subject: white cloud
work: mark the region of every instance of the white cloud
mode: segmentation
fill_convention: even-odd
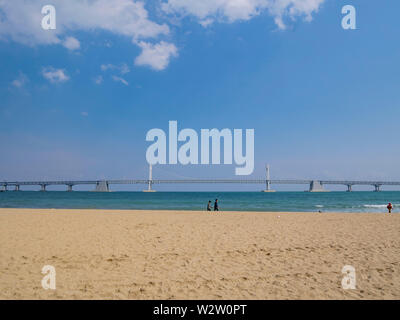
[[[128,86],[129,84],[126,80],[121,77],[116,76],[112,76],[112,79],[117,82],[120,82],[125,85]]]
[[[115,67],[114,65],[110,64],[102,64],[100,67],[102,71],[106,71],[110,69],[114,69]]]
[[[98,76],[93,79],[96,84],[100,85],[103,81],[103,77],[100,75]]]
[[[80,49],[80,42],[67,34],[76,31],[85,31],[104,30],[117,35],[128,37],[134,42],[146,39],[153,39],[161,35],[168,35],[170,30],[167,24],[159,24],[151,20],[145,7],[144,1],[132,0],[75,0],[71,1],[61,0],[52,0],[51,4],[56,7],[56,30],[42,30],[41,23],[43,16],[40,9],[49,2],[45,0],[0,0],[0,40],[12,40],[29,46],[56,44],[62,45],[70,50]]]
[[[120,68],[120,70],[121,74],[125,74],[130,72],[130,69],[127,64],[122,64]]]
[[[64,40],[63,45],[64,47],[70,50],[76,50],[80,49],[80,43],[76,38],[72,37],[68,37]]]
[[[213,23],[214,21],[214,20],[210,18],[206,18],[206,19],[199,21],[199,22],[202,26],[206,28],[207,27]]]
[[[216,17],[225,18],[230,21],[241,20],[247,20],[258,13],[258,10],[265,6],[266,1],[262,0],[204,0],[200,1],[194,0],[166,0],[168,1],[162,4],[162,9],[168,13],[176,13],[194,15],[203,21],[211,17]]]
[[[44,78],[48,80],[52,83],[59,83],[68,81],[70,79],[68,75],[67,76],[64,69],[56,69],[52,67],[46,67],[42,69],[42,74]]]
[[[102,64],[100,67],[102,71],[115,70],[119,71],[121,74],[125,74],[130,72],[130,69],[126,63],[124,63],[119,66],[111,64]]]
[[[80,0],[69,1],[61,0],[53,0],[51,5],[55,5],[57,21],[56,30],[43,30],[41,27],[42,18],[41,9],[49,1],[41,0],[32,0],[28,1],[22,0],[0,0],[0,7],[2,19],[0,19],[0,37],[6,38],[10,38],[15,41],[30,45],[43,44],[58,44],[62,43],[61,36],[71,30],[76,30],[91,31],[95,29],[104,30],[108,31],[112,33],[129,37],[133,39],[148,38],[153,38],[161,34],[169,34],[169,28],[166,24],[161,25],[149,20],[147,11],[144,7],[144,3],[140,1],[128,0],[94,0],[90,1]]]
[[[29,80],[27,76],[23,73],[20,72],[20,73],[16,79],[11,82],[12,85],[18,88],[20,88],[24,86]]]
[[[293,19],[299,16],[303,16],[309,22],[312,18],[312,13],[317,12],[322,4],[325,0],[204,0],[200,1],[196,0],[168,0],[161,5],[164,12],[171,14],[192,15],[198,18],[200,23],[204,26],[208,26],[213,20],[232,22],[240,20],[248,20],[258,15],[263,11],[267,10],[274,18],[275,22],[279,28],[284,29],[285,27],[283,20],[285,16]]]
[[[171,57],[175,57],[178,55],[178,51],[175,45],[171,43],[168,43],[164,41],[154,44],[148,43],[141,40],[138,44],[142,50],[141,54],[135,59],[135,65],[142,66],[149,66],[155,70],[159,71],[165,69],[168,65]]]
[[[78,31],[91,32],[97,30],[103,30],[116,35],[127,37],[142,48],[142,52],[135,60],[136,65],[149,66],[155,70],[162,70],[167,67],[171,58],[178,55],[176,45],[155,39],[170,34],[170,28],[164,23],[158,23],[150,19],[148,12],[145,7],[145,2],[140,0],[52,0],[51,4],[56,7],[57,25],[55,30],[42,30],[41,23],[43,17],[41,10],[42,6],[48,4],[48,0],[0,0],[0,40],[12,40],[29,46],[55,44],[62,45],[70,50],[79,50],[81,43],[69,34]],[[325,0],[161,0],[160,6],[165,13],[178,17],[185,16],[194,16],[204,28],[215,22],[231,22],[248,20],[264,12],[272,16],[279,29],[286,29],[285,20],[301,17],[308,21],[312,20],[312,15],[317,12]],[[128,68],[120,71],[121,75],[128,72]],[[159,43],[152,44],[155,40]]]

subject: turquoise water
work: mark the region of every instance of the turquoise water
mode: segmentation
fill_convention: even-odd
[[[314,212],[320,210],[324,212],[338,211],[343,212],[386,212],[386,206],[389,201],[395,206],[393,212],[400,213],[400,191],[372,192],[335,192],[323,193],[289,192],[264,193],[260,192],[159,192],[153,193],[131,192],[113,192],[107,193],[85,192],[33,192],[28,191],[18,192],[9,191],[0,193],[0,208],[38,208],[123,209],[205,210],[208,200],[219,199],[220,210],[249,211],[295,211]]]

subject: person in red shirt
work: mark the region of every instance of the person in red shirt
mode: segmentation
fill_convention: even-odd
[[[387,207],[389,213],[391,213],[393,207],[391,203],[389,203]]]

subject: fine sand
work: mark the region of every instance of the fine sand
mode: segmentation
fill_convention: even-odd
[[[0,299],[400,299],[400,214],[298,213],[213,212],[160,211],[0,209]],[[53,265],[56,270],[56,290],[43,290],[41,283],[44,276],[41,272],[44,265]],[[343,290],[341,283],[343,277],[342,268],[346,265],[354,266],[356,273],[356,290]]]

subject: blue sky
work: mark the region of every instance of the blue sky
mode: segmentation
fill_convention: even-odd
[[[115,7],[128,5],[129,12],[140,17],[137,24],[129,28],[132,17],[112,18],[101,16],[103,1],[97,0],[83,9],[77,17],[67,16],[81,1],[53,1],[57,11],[57,32],[39,29],[42,16],[40,10],[47,1],[31,1],[29,8],[24,1],[15,1],[13,8],[5,1],[0,1],[0,175],[2,180],[56,179],[143,178],[147,177],[146,148],[151,144],[145,141],[146,132],[153,128],[168,129],[168,120],[177,120],[179,129],[192,128],[199,132],[201,128],[255,128],[255,170],[251,177],[264,177],[265,163],[271,163],[272,178],[371,179],[400,180],[400,136],[399,129],[400,107],[400,25],[398,17],[400,5],[397,1],[373,1],[291,0],[289,6],[273,6],[269,0],[247,0],[235,1],[244,7],[234,11],[227,0],[205,1],[200,9],[192,0],[134,2],[130,0],[114,0]],[[234,178],[234,165],[204,166],[167,166],[153,168],[156,178],[203,177]],[[356,7],[357,13],[357,30],[344,30],[341,26],[341,8],[348,3]],[[260,188],[250,185],[249,190]]]

